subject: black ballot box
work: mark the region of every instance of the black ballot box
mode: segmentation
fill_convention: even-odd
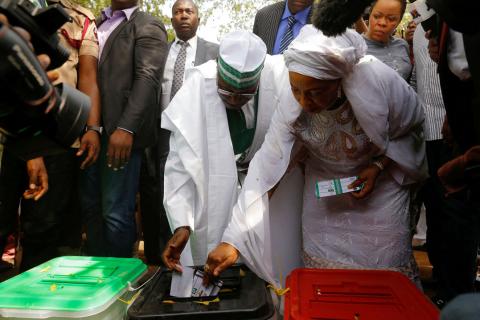
[[[266,286],[266,282],[258,277],[244,266],[234,266],[223,273],[219,278],[224,282],[218,297],[176,298],[169,295],[172,275],[171,271],[163,271],[157,274],[143,290],[128,310],[128,317],[132,320],[148,319],[177,320],[201,319],[210,320],[263,320],[270,319],[274,313],[274,308],[270,291]]]

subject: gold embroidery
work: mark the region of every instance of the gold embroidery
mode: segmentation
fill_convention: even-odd
[[[363,129],[360,126],[356,118],[354,118],[352,122],[352,133],[355,135],[363,135],[364,133]]]
[[[350,159],[354,159],[356,158],[356,154],[358,150],[357,145],[355,138],[343,131],[340,131],[340,136],[342,148],[346,156]]]
[[[350,122],[354,119],[354,115],[349,103],[348,102],[343,105],[335,116],[337,122],[342,125],[348,124]]]
[[[340,160],[339,148],[337,136],[338,131],[334,131],[329,137],[326,142],[325,145],[324,149],[327,156],[335,160]]]

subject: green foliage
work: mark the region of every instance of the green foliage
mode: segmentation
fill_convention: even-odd
[[[201,26],[213,26],[217,29],[219,36],[232,31],[241,29],[246,30],[252,30],[254,17],[258,9],[268,5],[282,0],[265,0],[261,1],[251,0],[196,0],[201,19]],[[169,40],[173,40],[174,34],[172,29],[170,20],[171,14],[171,8],[175,0],[140,0],[139,3],[143,10],[161,19],[167,28]],[[98,17],[102,9],[109,6],[111,0],[73,0],[85,7],[90,9]]]
[[[257,10],[263,7],[282,0],[265,0],[261,1],[255,0],[194,0],[199,8],[199,14],[201,19],[200,28],[203,26],[208,26],[216,28],[219,36],[235,30],[252,30],[254,18]],[[171,13],[171,8],[175,0],[166,0],[163,6],[164,12],[166,14],[170,17]],[[166,24],[167,28],[171,28],[169,20]]]
[[[98,17],[100,14],[101,9],[102,9],[110,5],[110,0],[73,0],[84,7],[89,9]]]
[[[139,4],[142,8],[143,11],[147,12],[160,19],[166,26],[170,26],[170,18],[166,16],[162,13],[162,9],[165,3],[165,0],[140,0]],[[76,2],[85,7],[89,9],[94,13],[96,17],[100,16],[101,10],[109,6],[110,6],[111,0],[73,0]],[[168,27],[167,31],[169,40],[174,39],[174,34],[172,29]]]
[[[218,29],[219,34],[222,35],[235,30],[252,30],[254,18],[257,11],[261,8],[271,4],[282,0],[266,0],[262,1],[248,0],[231,0],[227,1],[223,0],[198,0],[197,3],[200,8],[200,12],[203,18],[202,22],[203,26],[211,21],[208,20],[213,19],[222,20]]]
[[[163,18],[163,15],[161,9],[165,2],[165,0],[139,0],[139,4],[144,11],[148,12],[154,16],[161,18]],[[99,16],[102,9],[106,7],[110,6],[110,0],[73,0],[76,2],[85,7],[89,9],[97,16]]]

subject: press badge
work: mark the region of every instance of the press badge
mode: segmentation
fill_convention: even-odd
[[[349,188],[347,187],[358,178],[355,175],[354,177],[350,177],[338,179],[329,180],[325,181],[317,181],[316,183],[315,194],[318,199],[331,196],[338,195],[351,192],[358,191],[362,189],[363,185],[359,186],[355,188]]]

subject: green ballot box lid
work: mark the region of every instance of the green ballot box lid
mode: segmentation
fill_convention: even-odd
[[[146,270],[146,266],[140,259],[123,258],[79,257],[69,256],[54,259],[42,264],[0,284],[0,317],[31,318],[72,318],[87,317],[102,312],[119,299],[121,295],[127,291],[130,284],[135,283]]]

